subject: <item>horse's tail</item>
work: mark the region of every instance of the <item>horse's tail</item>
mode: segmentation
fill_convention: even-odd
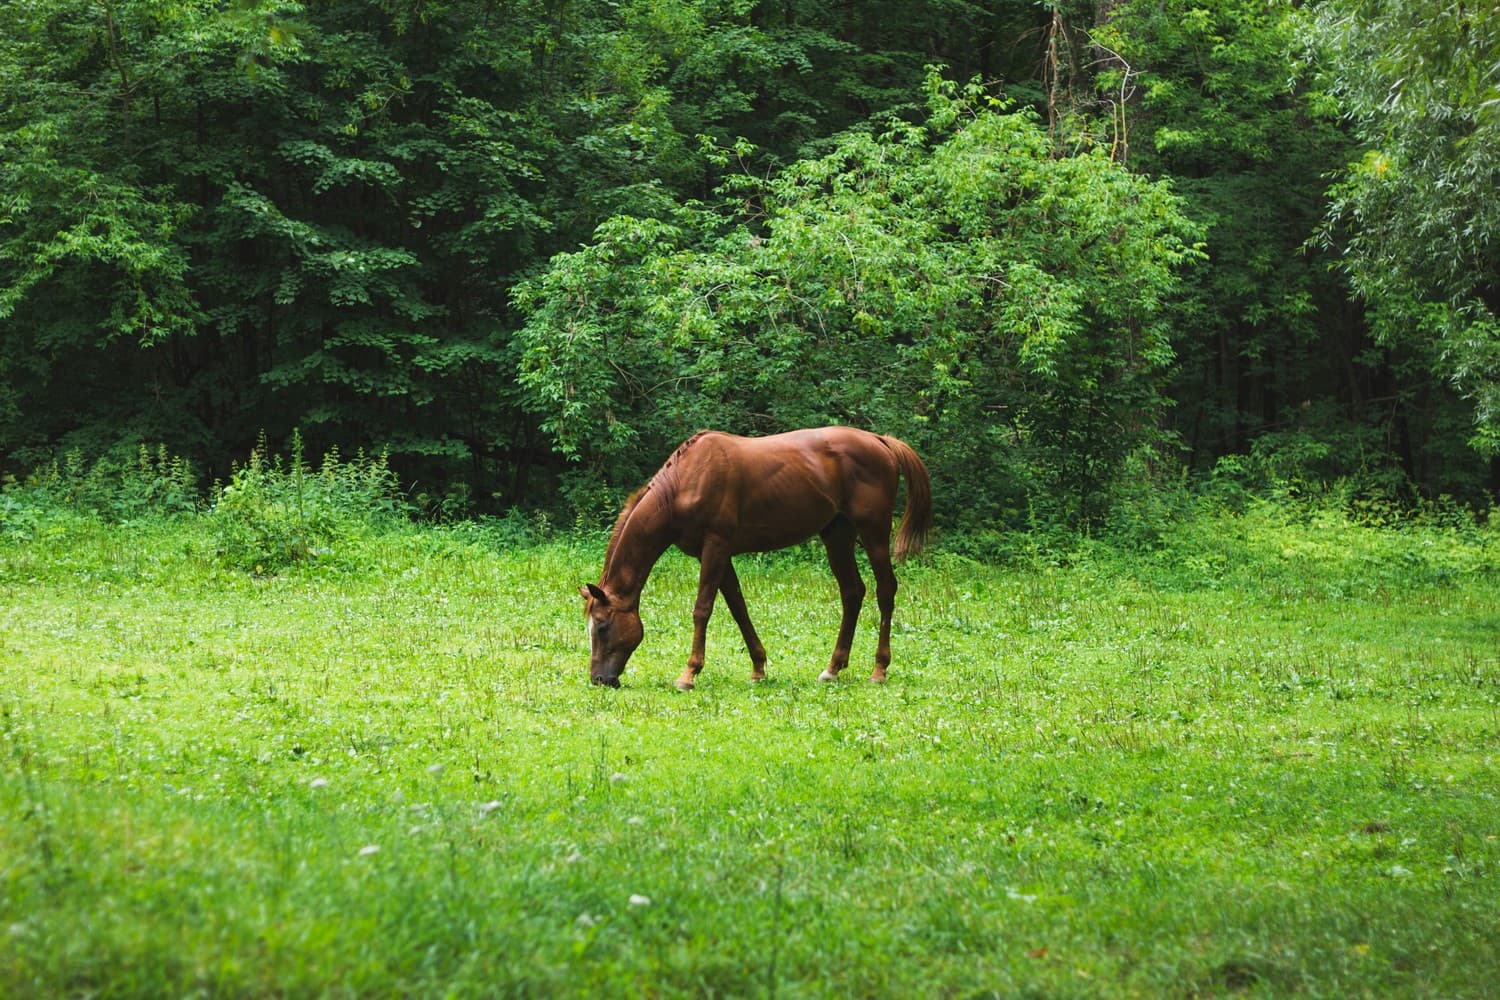
[[[929,474],[923,462],[913,449],[902,441],[885,435],[882,440],[890,449],[906,482],[907,488],[906,502],[895,546],[895,560],[902,563],[909,555],[917,555],[922,549],[932,526],[932,506]]]

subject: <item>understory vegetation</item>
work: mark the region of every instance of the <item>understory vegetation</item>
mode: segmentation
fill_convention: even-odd
[[[257,456],[205,502],[180,490],[173,461],[149,451],[124,472],[66,467],[0,494],[0,990],[12,997],[331,994],[764,995],[1485,995],[1499,972],[1500,541],[1494,526],[1457,509],[1396,507],[1329,490],[1318,497],[1251,499],[1224,485],[1137,540],[1008,541],[1004,563],[974,561],[955,536],[901,570],[890,682],[818,684],[837,627],[836,590],[814,548],[739,561],[750,610],[771,653],[770,680],[754,686],[734,627],[720,608],[697,691],[671,688],[688,648],[697,564],[675,555],[660,563],[643,598],[647,637],[618,691],[590,688],[577,584],[598,573],[604,538],[526,518],[412,524],[375,456],[321,464]],[[874,655],[870,607],[855,642],[856,666]]]

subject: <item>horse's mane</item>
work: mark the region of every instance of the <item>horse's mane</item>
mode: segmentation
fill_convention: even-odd
[[[702,438],[712,432],[708,430],[699,430],[682,442],[669,456],[651,482],[653,482],[673,467],[677,459]]]
[[[623,529],[631,514],[642,498],[650,488],[651,482],[636,489],[627,499],[621,510],[613,527],[606,551],[605,565],[607,569],[612,558]]]
[[[606,550],[605,567],[607,573],[623,530],[631,515],[647,493],[655,489],[665,500],[675,486],[675,463],[688,449],[710,431],[700,430],[681,443],[669,456],[657,473],[644,485],[635,490],[626,500],[613,527]]]

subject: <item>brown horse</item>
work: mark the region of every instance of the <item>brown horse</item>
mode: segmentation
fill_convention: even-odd
[[[591,646],[590,668],[592,683],[618,687],[621,673],[643,636],[638,603],[648,575],[664,551],[672,545],[701,561],[692,649],[676,687],[689,691],[704,663],[706,630],[717,593],[721,593],[744,638],[752,664],[752,680],[763,680],[766,653],[752,625],[731,559],[741,553],[776,550],[820,535],[842,595],[842,619],[832,658],[819,680],[832,681],[847,664],[855,626],[865,591],[855,558],[856,541],[864,546],[874,573],[881,621],[873,680],[884,682],[890,660],[889,633],[897,582],[891,566],[890,535],[899,479],[907,479],[907,499],[894,554],[898,562],[921,549],[931,525],[930,481],[926,468],[911,447],[896,439],[846,427],[826,427],[751,439],[706,430],[681,444],[649,482],[628,499],[615,524],[599,584],[579,588],[585,600]]]

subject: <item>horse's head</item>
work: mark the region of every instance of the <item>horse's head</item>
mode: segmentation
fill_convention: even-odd
[[[590,671],[592,684],[618,687],[620,677],[630,656],[643,640],[643,629],[637,607],[625,607],[613,601],[604,590],[594,585],[588,585],[579,589],[585,601],[590,641]]]

